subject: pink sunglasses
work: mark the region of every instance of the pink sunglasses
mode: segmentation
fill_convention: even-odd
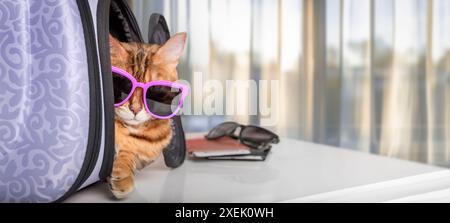
[[[137,87],[143,88],[143,101],[147,112],[157,119],[169,119],[176,115],[181,108],[188,93],[188,87],[185,85],[173,82],[160,80],[161,81],[153,81],[146,83],[139,82],[129,73],[119,68],[112,66],[114,93],[114,99],[115,107],[120,107],[129,100]]]

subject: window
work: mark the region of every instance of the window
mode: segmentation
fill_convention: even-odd
[[[395,157],[447,166],[450,165],[450,34],[450,2],[445,0],[261,0],[158,0],[154,1],[132,1],[141,26],[145,28],[150,12],[160,12],[168,18],[172,32],[185,31],[189,32],[189,45],[180,67],[181,78],[192,81],[194,72],[202,72],[205,80],[213,79],[222,82],[239,79],[268,80],[278,80],[280,84],[278,106],[278,123],[270,127],[284,136]],[[261,115],[239,116],[185,116],[185,129],[192,131],[205,131],[219,122],[230,119],[246,123],[260,124]],[[244,106],[249,103],[249,94],[245,92],[223,106],[237,105]],[[206,93],[199,89],[193,89],[192,96],[196,97]],[[194,100],[192,107],[199,103]]]

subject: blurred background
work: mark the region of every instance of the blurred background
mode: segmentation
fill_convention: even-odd
[[[282,136],[404,159],[450,167],[450,1],[446,0],[156,0],[149,1],[129,0],[142,31],[146,36],[148,21],[151,13],[162,13],[167,19],[172,33],[186,31],[189,36],[188,46],[179,67],[180,78],[191,81],[194,72],[203,72],[203,80],[279,80],[278,124],[268,127]],[[203,132],[225,120],[236,120],[245,124],[260,124],[261,116],[207,116],[184,116],[184,126],[188,132]],[[192,89],[192,95],[205,94],[197,89]],[[239,103],[244,103],[248,95],[244,92]],[[237,103],[231,100],[226,103]]]

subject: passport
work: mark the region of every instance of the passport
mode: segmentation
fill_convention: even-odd
[[[187,147],[188,157],[195,159],[220,160],[231,160],[254,161],[264,161],[271,149],[261,150],[253,149],[247,146],[242,144],[237,140],[230,137],[222,137],[215,140],[208,140],[204,138],[189,139],[186,143]]]

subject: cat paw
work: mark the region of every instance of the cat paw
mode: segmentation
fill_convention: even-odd
[[[133,171],[130,170],[129,167],[123,165],[119,165],[120,163],[119,164],[115,164],[115,166],[113,166],[113,169],[111,174],[110,179],[116,181],[121,181],[121,180],[129,177],[132,175],[134,175]]]
[[[119,177],[111,177],[109,180],[109,186],[112,193],[117,199],[122,199],[128,197],[128,196],[134,189],[134,180],[132,176],[127,176],[129,177],[121,177],[119,180]]]

